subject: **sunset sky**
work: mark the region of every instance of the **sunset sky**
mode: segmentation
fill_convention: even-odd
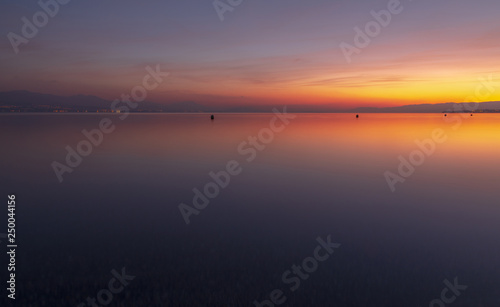
[[[347,61],[340,47],[342,42],[354,45],[355,27],[364,29],[366,24],[375,20],[370,11],[387,10],[389,0],[354,1],[322,0],[244,0],[231,11],[225,12],[221,21],[211,0],[146,1],[112,0],[71,1],[60,8],[28,43],[19,45],[19,54],[15,53],[8,37],[10,32],[20,35],[24,16],[31,20],[36,12],[41,10],[36,1],[0,0],[1,39],[0,44],[0,91],[22,90],[61,95],[88,94],[112,100],[141,84],[147,66],[159,65],[171,74],[156,90],[149,92],[148,100],[161,103],[192,101],[207,105],[223,105],[332,104],[340,108],[367,106],[389,106],[420,103],[461,102],[468,96],[473,96],[481,78],[500,78],[500,2],[496,0],[401,0],[400,14],[392,14],[390,23],[371,39],[370,43]],[[486,100],[500,100],[500,89],[488,96]]]

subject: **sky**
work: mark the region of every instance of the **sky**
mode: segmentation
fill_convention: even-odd
[[[145,0],[141,1],[119,0],[59,0],[58,9],[30,39],[23,35],[23,16],[32,21],[42,9],[38,1],[0,0],[0,91],[23,90],[60,95],[94,95],[111,100],[141,84],[147,68],[159,66],[170,75],[155,89],[148,92],[147,100],[160,103],[193,101],[205,105],[294,105],[330,105],[340,108],[371,106],[378,107],[426,103],[461,102],[472,96],[480,101],[500,100],[500,88],[476,95],[482,79],[500,80],[500,2],[496,0],[372,0],[368,1],[328,0],[222,0],[215,2],[208,0]],[[55,0],[40,0],[53,10]],[[214,3],[232,10],[215,9]],[[371,11],[382,14],[378,22]],[[21,44],[13,35],[24,40]]]

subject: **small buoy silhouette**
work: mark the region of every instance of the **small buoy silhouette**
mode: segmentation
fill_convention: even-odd
[[[211,115],[211,120],[214,120],[214,115]]]
[[[359,115],[357,113],[356,118],[359,118]]]

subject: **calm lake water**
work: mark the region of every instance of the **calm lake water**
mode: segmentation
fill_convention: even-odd
[[[273,290],[280,289],[282,306],[429,306],[433,300],[440,300],[446,280],[463,285],[466,289],[444,292],[447,298],[456,297],[451,306],[500,306],[500,115],[420,114],[361,114],[358,120],[354,114],[299,114],[286,125],[273,114],[216,114],[213,122],[207,114],[134,114],[123,120],[116,115],[74,115],[0,114],[0,190],[5,203],[0,232],[7,232],[7,194],[17,195],[16,230],[18,247],[16,257],[16,306],[76,306],[108,288],[113,269],[136,277],[113,296],[110,306],[255,306],[254,301],[271,300]],[[107,118],[114,124],[114,131],[103,135],[103,141],[59,182],[52,165],[55,160],[66,165],[67,146],[76,149],[79,142],[86,139],[81,130],[98,129],[100,121]],[[210,173],[224,171],[232,160],[233,173],[214,198],[197,199],[199,210],[193,206],[193,188],[215,194]],[[337,246],[324,261],[313,260],[319,237],[326,241],[329,236]],[[283,273],[305,263],[309,272],[291,282],[283,280]],[[182,203],[197,210],[187,225],[178,207]],[[405,182],[395,181],[393,193],[384,175],[387,171]],[[419,165],[402,167],[403,177],[398,171],[400,156]],[[1,276],[7,279],[7,254],[2,252]],[[249,136],[257,136],[257,145],[250,145]],[[0,237],[3,252],[7,249],[5,239]],[[424,154],[416,141],[426,145]],[[1,291],[6,302],[7,290]]]

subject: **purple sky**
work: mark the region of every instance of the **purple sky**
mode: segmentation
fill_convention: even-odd
[[[36,1],[0,0],[2,38],[0,42],[0,91],[25,90],[61,95],[88,94],[113,99],[140,84],[147,66],[159,65],[171,75],[158,88],[148,93],[148,100],[159,102],[194,101],[203,104],[227,104],[328,103],[350,107],[368,105],[376,106],[457,101],[474,94],[479,78],[500,73],[500,20],[500,2],[493,0],[466,1],[462,0],[401,1],[399,14],[392,14],[390,23],[371,39],[369,45],[352,55],[349,64],[340,47],[342,41],[354,46],[355,27],[363,28],[374,19],[370,12],[386,9],[390,1],[277,0],[273,1],[245,0],[231,12],[226,12],[222,22],[211,1],[190,0],[168,1],[149,0],[143,1],[81,1],[73,0],[61,7],[27,44],[21,44],[16,55],[8,37],[9,32],[21,35],[22,17],[30,19],[41,9]],[[483,100],[500,100],[500,89]]]

